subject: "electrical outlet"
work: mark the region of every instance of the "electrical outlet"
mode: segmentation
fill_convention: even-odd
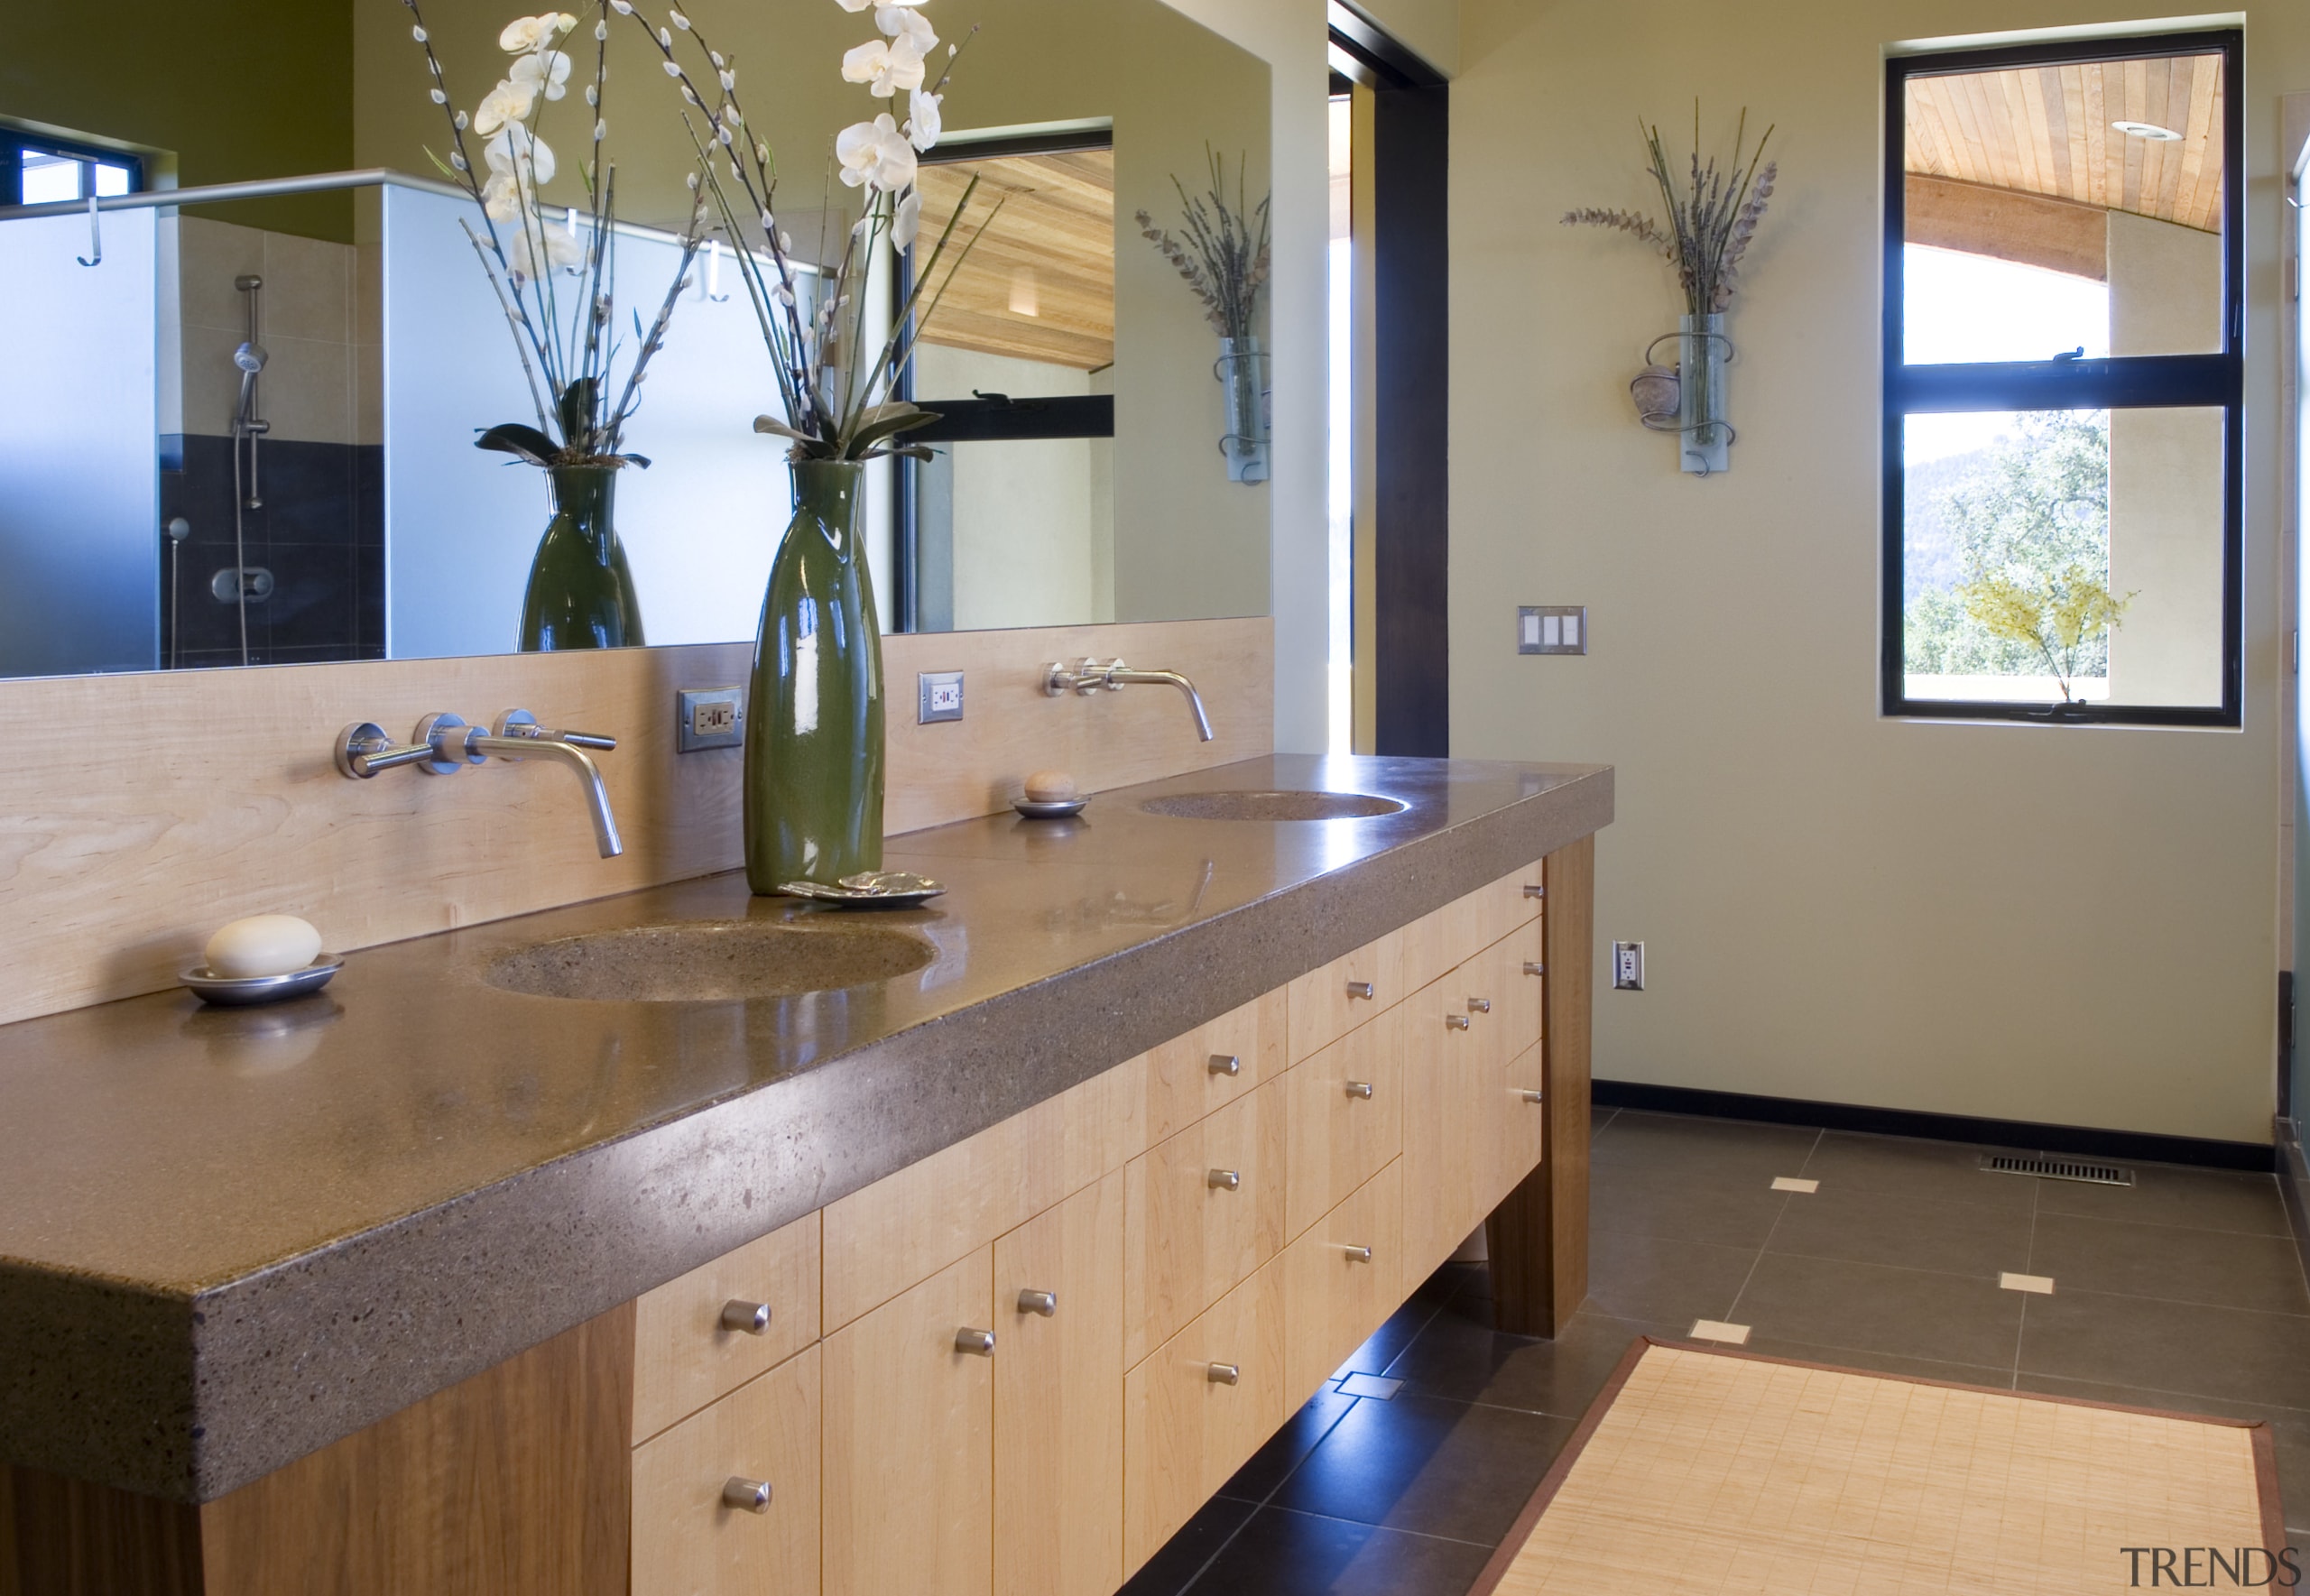
[[[744,739],[745,689],[737,686],[704,689],[679,689],[677,695],[677,739],[678,753],[742,745]]]
[[[919,699],[918,724],[960,721],[964,718],[964,673],[959,671],[946,672],[925,672],[918,674]]]
[[[1612,985],[1614,990],[1644,991],[1644,942],[1640,941],[1615,941],[1612,949]]]

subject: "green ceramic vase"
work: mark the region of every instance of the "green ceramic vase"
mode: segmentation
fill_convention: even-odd
[[[753,893],[772,894],[785,882],[802,879],[831,885],[843,876],[881,868],[884,779],[884,706],[880,638],[868,564],[860,539],[864,467],[856,462],[807,462],[793,466],[794,512],[772,567],[752,678],[744,753],[744,807],[748,880]]]
[[[645,641],[641,613],[626,557],[614,527],[613,512],[617,467],[566,465],[549,468],[554,514],[534,557],[522,608],[519,647],[525,652],[642,646]]]

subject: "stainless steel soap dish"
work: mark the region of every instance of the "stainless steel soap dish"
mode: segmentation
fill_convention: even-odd
[[[875,872],[843,876],[835,886],[804,880],[782,883],[779,890],[785,894],[847,907],[913,908],[947,891],[941,882],[906,872]]]
[[[324,951],[307,967],[282,974],[254,977],[226,977],[210,974],[204,964],[189,966],[180,973],[181,983],[208,1004],[231,1007],[252,1006],[292,999],[319,991],[344,966],[342,956]]]
[[[1081,813],[1089,800],[1084,797],[1073,799],[1051,801],[1016,800],[1012,807],[1021,816],[1030,819],[1053,819],[1071,817]]]

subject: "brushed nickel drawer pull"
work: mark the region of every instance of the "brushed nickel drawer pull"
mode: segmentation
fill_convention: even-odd
[[[734,1476],[726,1481],[721,1491],[721,1503],[726,1507],[760,1515],[768,1513],[772,1499],[772,1486],[771,1482]]]
[[[1544,976],[1546,973],[1544,963],[1535,961],[1524,961],[1522,968],[1525,974],[1530,976]]]
[[[1343,1249],[1350,1261],[1368,1263],[1372,1259],[1372,1250],[1368,1246],[1349,1245]]]
[[[1233,1387],[1240,1382],[1240,1368],[1234,1364],[1211,1361],[1206,1368],[1207,1382]]]
[[[1533,1104],[1538,1104],[1544,1102],[1544,1094],[1542,1091],[1535,1089],[1520,1089],[1519,1094],[1523,1102]]]
[[[1473,1023],[1467,1015],[1447,1015],[1445,1019],[1446,1027],[1449,1029],[1468,1030]]]
[[[1034,1314],[1047,1318],[1055,1315],[1058,1306],[1058,1297],[1054,1292],[1029,1289],[1024,1289],[1019,1295],[1017,1305],[1020,1314]]]
[[[1473,997],[1468,1000],[1468,1009],[1471,1013],[1479,1013],[1489,1014],[1492,1009],[1489,998]]]
[[[765,1334],[772,1323],[772,1310],[768,1304],[733,1299],[724,1305],[719,1315],[719,1325],[723,1330],[757,1335]]]
[[[1240,1056],[1213,1054],[1208,1058],[1207,1070],[1210,1075],[1234,1077],[1241,1074]]]
[[[996,1338],[993,1332],[966,1327],[958,1331],[955,1339],[955,1347],[957,1352],[981,1356],[991,1356],[995,1349]]]
[[[1374,1090],[1372,1084],[1366,1082],[1348,1082],[1345,1087],[1346,1094],[1352,1098],[1369,1100],[1373,1097]]]
[[[1346,985],[1346,993],[1349,1000],[1358,999],[1372,1000],[1375,994],[1375,990],[1372,983],[1366,981],[1349,981]]]
[[[1522,894],[1524,898],[1533,899],[1544,899],[1546,889],[1544,884],[1533,884],[1528,883],[1522,886]]]
[[[1206,1173],[1206,1184],[1209,1188],[1234,1191],[1239,1188],[1241,1182],[1240,1172],[1212,1167]]]

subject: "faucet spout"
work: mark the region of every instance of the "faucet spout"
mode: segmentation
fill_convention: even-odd
[[[1174,686],[1185,696],[1200,740],[1208,743],[1215,736],[1200,695],[1190,679],[1179,672],[1169,670],[1141,670],[1130,668],[1120,659],[1104,664],[1091,658],[1077,660],[1073,669],[1054,661],[1043,668],[1041,686],[1047,696],[1057,697],[1070,691],[1086,697],[1102,688],[1115,692],[1131,684]]]
[[[1126,668],[1119,662],[1108,674],[1110,685],[1117,687],[1128,684],[1172,686],[1186,697],[1201,742],[1214,741],[1215,734],[1202,699],[1191,680],[1181,673],[1169,670],[1143,670]]]
[[[476,753],[489,753],[510,759],[545,758],[559,761],[576,772],[585,794],[601,858],[619,857],[624,849],[603,778],[596,763],[585,750],[559,739],[495,735],[477,731],[465,740],[465,747]]]

